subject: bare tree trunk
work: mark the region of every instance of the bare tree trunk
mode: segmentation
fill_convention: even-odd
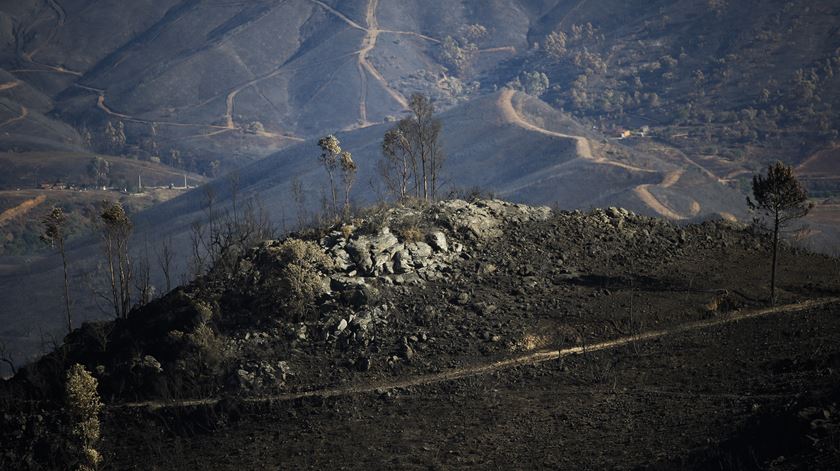
[[[145,241],[142,257],[137,264],[137,275],[134,280],[138,280],[135,285],[138,291],[138,304],[142,306],[148,304],[152,299],[153,292],[153,287],[151,283],[151,263],[147,241]]]
[[[431,183],[430,192],[431,200],[435,200],[437,196],[438,182],[438,172],[442,164],[441,160],[442,156],[440,154],[436,140],[434,138],[431,147]]]
[[[123,319],[126,319],[127,309],[126,304],[128,303],[126,291],[127,291],[127,282],[126,284],[127,276],[126,269],[122,254],[122,249],[118,247],[118,264],[120,307],[120,314]]]
[[[64,295],[66,311],[66,317],[68,329],[68,334],[72,332],[71,302],[70,297],[69,287],[68,266],[63,236],[58,239],[59,248],[63,264],[64,286]]]
[[[401,184],[399,194],[399,199],[401,202],[406,200],[407,190],[409,179],[409,169],[408,162],[403,155],[402,161],[403,165],[401,177]]]
[[[419,198],[420,192],[420,186],[418,170],[417,165],[417,158],[412,152],[411,157],[412,173],[414,181],[414,196]]]
[[[15,364],[14,359],[11,354],[7,352],[6,344],[0,341],[0,360],[8,365],[12,374],[13,375],[17,373],[16,365]]]
[[[334,181],[333,172],[327,168],[327,172],[329,177],[330,188],[332,200],[333,219],[337,218],[338,213],[337,198],[337,194]]]
[[[776,212],[774,220],[773,245],[772,259],[770,301],[772,306],[775,306],[776,300],[775,288],[776,284],[777,256],[779,240],[780,221],[778,212]]]
[[[123,319],[127,318],[128,313],[131,307],[131,278],[132,280],[131,264],[128,252],[127,235],[119,234],[120,240],[117,241],[117,264],[119,280],[119,293],[120,315]]]
[[[171,237],[162,241],[162,247],[161,252],[158,253],[158,262],[164,276],[165,280],[166,292],[171,291],[171,266],[173,259],[173,255],[171,246],[172,242]]]
[[[120,318],[120,304],[118,295],[116,274],[114,264],[113,241],[110,235],[105,235],[105,242],[106,246],[105,248],[108,267],[110,285],[111,287],[112,297],[111,301],[114,309],[115,317]]]
[[[422,183],[422,196],[423,200],[428,200],[428,171],[429,158],[427,146],[427,139],[425,131],[426,126],[424,122],[424,118],[422,114],[418,114],[417,118],[419,149],[422,171],[421,179]]]

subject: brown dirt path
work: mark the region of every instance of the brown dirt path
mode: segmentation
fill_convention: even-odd
[[[311,397],[319,397],[326,398],[375,392],[381,390],[410,388],[491,373],[520,366],[532,365],[573,355],[612,349],[640,342],[650,341],[663,337],[725,325],[744,320],[764,317],[777,314],[790,314],[819,307],[840,303],[840,298],[824,298],[764,309],[731,312],[712,319],[688,323],[668,329],[650,331],[602,342],[563,349],[545,349],[502,360],[472,365],[447,371],[388,382],[377,382],[340,387],[297,392],[276,395],[245,398],[244,402],[255,403],[291,401]],[[152,409],[214,405],[220,402],[221,398],[207,398],[203,399],[170,401],[150,401],[112,405],[113,408],[147,408]]]
[[[27,117],[29,113],[29,111],[26,107],[21,105],[20,110],[20,115],[16,117],[8,119],[0,124],[0,128],[4,127],[15,122],[21,121]]]
[[[37,197],[27,200],[16,206],[8,209],[0,213],[0,226],[15,218],[26,214],[33,209],[46,201],[46,195],[39,195]]]

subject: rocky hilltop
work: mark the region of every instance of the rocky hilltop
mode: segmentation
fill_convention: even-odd
[[[719,220],[684,226],[617,208],[568,212],[491,200],[449,200],[426,206],[370,209],[362,216],[329,228],[307,231],[254,247],[230,266],[217,266],[207,274],[134,311],[126,320],[87,324],[73,332],[57,350],[23,369],[2,390],[42,401],[40,414],[49,418],[50,400],[61,397],[64,373],[70,364],[81,363],[99,380],[99,392],[109,407],[103,436],[111,460],[145,430],[145,411],[211,407],[213,429],[228,421],[231,405],[365,394],[387,397],[427,384],[474,381],[482,391],[493,377],[500,382],[506,365],[524,365],[556,357],[557,352],[639,335],[728,322],[733,314],[762,308],[766,297],[767,238],[756,230]],[[839,295],[838,260],[786,247],[782,256],[781,302],[832,309],[830,297]],[[549,364],[587,384],[608,384],[625,363],[608,355],[606,360]],[[19,446],[0,457],[6,459],[30,452],[50,427],[20,430],[27,414],[6,413],[3,428]],[[111,427],[138,431],[110,437]],[[657,358],[673,358],[677,351],[650,353]],[[190,421],[164,412],[161,420]],[[836,377],[838,370],[829,370],[821,381]],[[238,434],[233,424],[225,433]]]

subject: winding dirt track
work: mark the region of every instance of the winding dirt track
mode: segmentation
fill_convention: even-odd
[[[492,48],[482,49],[477,52],[481,53],[509,53],[516,54],[517,50],[514,46],[504,46],[500,47],[496,47]]]
[[[25,106],[21,105],[20,108],[20,115],[16,117],[12,118],[0,123],[0,128],[1,128],[14,123],[22,120],[26,118],[29,114],[29,110]]]
[[[408,102],[400,93],[390,87],[388,83],[376,68],[368,61],[367,56],[376,46],[380,31],[376,11],[379,0],[369,0],[366,13],[367,33],[362,45],[362,49],[359,52],[359,64],[378,82],[382,85],[384,89],[403,109],[408,108]],[[365,114],[363,118],[363,122],[367,123],[366,109]],[[363,83],[366,90],[366,78]],[[365,102],[367,93],[365,89]]]
[[[209,137],[234,130],[232,120],[224,125],[219,125],[196,123],[186,123],[158,120],[151,120],[136,117],[115,111],[108,107],[105,100],[105,90],[94,88],[79,84],[74,84],[75,87],[97,94],[97,107],[108,115],[126,121],[152,125],[162,125],[176,127],[183,127],[210,129],[214,130],[198,136]],[[293,136],[263,131],[256,134],[265,137],[302,141],[304,139]],[[229,98],[229,105],[232,111],[232,98]]]
[[[33,209],[46,201],[46,195],[40,195],[36,197],[25,201],[20,204],[1,213],[0,214],[0,226],[1,226],[10,220],[26,214]]]
[[[596,164],[616,166],[630,171],[648,173],[658,173],[654,170],[642,168],[626,164],[619,162],[611,161],[593,154],[589,140],[585,137],[560,133],[539,127],[525,120],[518,112],[515,108],[512,101],[515,94],[514,90],[504,88],[500,94],[498,101],[498,106],[502,113],[503,117],[506,122],[514,124],[527,130],[554,137],[558,137],[564,139],[571,139],[575,141],[578,157]]]
[[[514,124],[528,130],[550,136],[575,140],[578,157],[596,164],[614,166],[635,172],[658,173],[654,170],[646,169],[618,162],[611,161],[593,154],[589,140],[581,136],[570,135],[548,130],[537,126],[525,120],[518,112],[513,104],[514,91],[510,89],[504,89],[499,96],[498,105],[506,122]],[[675,220],[683,220],[688,218],[669,208],[655,197],[650,191],[650,186],[658,186],[664,188],[669,188],[676,184],[685,172],[682,168],[665,174],[661,183],[656,185],[648,184],[639,185],[633,189],[634,194],[646,205],[659,215]],[[691,216],[697,215],[701,210],[700,204],[694,200],[691,206]],[[551,169],[556,170],[562,166],[569,164],[574,161],[568,161]]]
[[[2,91],[12,89],[19,86],[20,85],[20,81],[13,81],[11,82],[1,83],[0,86],[0,91]]]
[[[367,101],[368,75],[372,76],[394,100],[404,108],[408,108],[408,103],[404,96],[390,87],[379,71],[368,61],[367,56],[375,47],[380,33],[389,33],[415,36],[429,41],[440,42],[435,39],[416,32],[384,30],[379,28],[376,12],[379,0],[369,0],[366,13],[366,26],[361,25],[334,8],[319,0],[308,0],[334,15],[353,28],[365,32],[360,50],[352,54],[358,57],[358,67],[361,81],[359,111],[362,126],[371,125],[367,118]],[[207,133],[188,137],[209,137],[239,129],[234,119],[235,100],[240,92],[290,70],[281,66],[267,73],[236,86],[226,94],[225,103],[224,125],[173,122],[144,119],[118,112],[108,107],[104,90],[77,84],[73,84],[77,87],[98,94],[97,107],[109,116],[137,123],[185,127],[193,127],[209,129]],[[303,141],[304,139],[294,136],[266,131],[259,131],[254,134],[263,137]]]
[[[578,155],[582,158],[592,161],[600,161],[593,156],[589,141],[584,137],[565,134],[544,129],[527,122],[517,111],[513,105],[512,101],[516,91],[505,88],[501,93],[499,97],[498,104],[504,118],[507,122],[515,124],[525,129],[546,135],[566,139],[571,139],[575,141]]]
[[[659,201],[649,190],[652,185],[648,184],[638,186],[632,191],[648,206],[661,216],[675,220],[683,220],[687,218],[672,210]],[[662,182],[658,186],[665,188],[669,188],[675,184],[681,178],[685,171],[681,169],[670,172],[666,174]],[[697,212],[699,212],[699,205],[695,201]]]
[[[404,109],[408,109],[408,102],[403,95],[391,87],[382,75],[368,60],[368,55],[376,46],[380,33],[386,33],[415,36],[432,42],[439,43],[437,39],[415,32],[405,31],[383,30],[379,28],[376,12],[379,0],[369,0],[367,5],[365,18],[366,26],[362,26],[339,11],[319,0],[309,0],[337,17],[351,27],[365,32],[360,49],[357,53],[358,57],[357,67],[360,78],[359,109],[359,117],[362,127],[368,126],[372,123],[368,120],[367,107],[368,85],[368,75],[380,84],[385,92]]]
[[[320,397],[325,398],[367,393],[383,390],[408,388],[438,383],[491,373],[520,366],[532,365],[573,355],[617,348],[635,343],[648,341],[668,336],[720,326],[744,320],[764,317],[775,314],[784,314],[797,312],[838,303],[840,298],[823,298],[772,308],[729,313],[718,318],[688,323],[668,329],[651,331],[603,342],[557,350],[546,349],[494,362],[482,363],[432,374],[423,375],[398,381],[386,382],[377,382],[340,387],[267,396],[244,398],[244,402],[253,403],[282,402],[311,397]],[[110,408],[147,408],[154,409],[214,405],[220,402],[220,397],[193,400],[137,402],[111,405]]]

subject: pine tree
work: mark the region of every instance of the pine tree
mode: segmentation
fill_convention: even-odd
[[[808,214],[813,205],[807,202],[807,193],[795,176],[791,167],[779,162],[768,166],[766,175],[754,175],[752,185],[753,199],[747,198],[748,207],[762,214],[764,224],[772,229],[773,236],[772,245],[772,262],[770,286],[770,303],[775,305],[776,297],[776,278],[779,240],[780,231],[792,221],[803,217]]]

